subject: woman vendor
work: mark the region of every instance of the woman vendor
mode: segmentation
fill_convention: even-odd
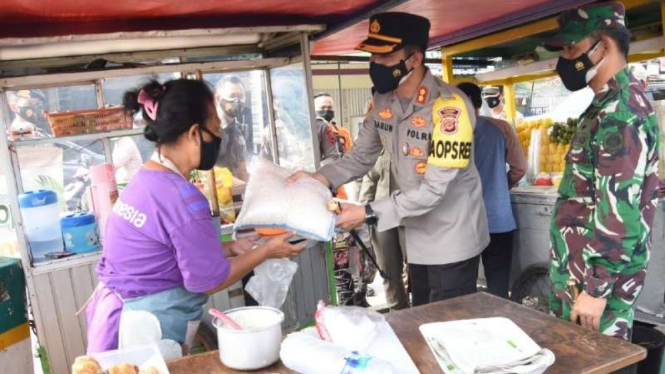
[[[151,82],[138,91],[125,93],[124,106],[129,113],[141,111],[147,123],[144,134],[145,138],[157,144],[157,151],[136,174],[115,204],[107,223],[102,257],[96,271],[100,282],[87,307],[89,353],[117,349],[121,311],[138,310],[150,312],[158,318],[164,338],[184,343],[188,330],[197,327],[209,295],[231,286],[258,265],[270,258],[296,257],[304,248],[306,243],[291,245],[287,241],[293,234],[280,235],[253,249],[252,240],[238,241],[222,248],[206,198],[187,178],[194,169],[210,170],[215,164],[220,148],[222,134],[214,103],[214,94],[203,81],[180,79],[165,83]]]

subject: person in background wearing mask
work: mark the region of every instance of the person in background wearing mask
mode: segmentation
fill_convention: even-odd
[[[350,134],[347,129],[337,126],[333,120],[335,116],[334,106],[334,102],[331,96],[325,92],[315,95],[314,100],[317,119],[317,125],[321,156],[321,165],[328,164],[340,158],[351,149],[352,141]],[[346,186],[341,186],[337,191],[337,197],[347,200],[349,195],[346,191]]]
[[[103,253],[96,270],[100,282],[87,305],[88,337],[88,353],[117,349],[119,328],[123,311],[145,311],[157,316],[164,337],[190,346],[186,338],[194,335],[209,295],[216,293],[237,282],[252,269],[268,259],[295,257],[304,249],[305,243],[291,245],[287,241],[293,234],[277,235],[254,249],[252,240],[237,241],[223,248],[214,227],[208,201],[195,185],[188,180],[193,169],[210,170],[215,164],[223,137],[215,107],[214,94],[203,81],[181,79],[160,83],[153,80],[138,91],[126,92],[123,103],[129,113],[142,112],[146,121],[145,138],[157,144],[157,150],[133,178],[115,204],[107,223]]]
[[[243,81],[236,75],[229,75],[222,78],[217,84],[215,98],[224,134],[224,138],[219,156],[216,165],[222,167],[227,167],[236,178],[246,182],[249,178],[249,174],[247,170],[247,148],[244,133],[245,125],[238,121],[242,119],[243,107],[246,97]]]
[[[347,231],[366,224],[375,225],[379,232],[404,226],[408,262],[414,306],[476,292],[476,283],[480,253],[490,243],[479,176],[474,164],[472,143],[475,112],[462,92],[433,76],[424,63],[429,37],[430,22],[425,18],[408,13],[388,12],[373,15],[369,21],[369,36],[356,49],[370,53],[370,77],[377,92],[373,99],[374,106],[368,115],[351,151],[339,160],[324,166],[314,173],[299,171],[287,179],[292,182],[304,177],[313,177],[325,185],[334,188],[357,179],[369,172],[383,149],[390,154],[392,176],[398,180],[400,189],[386,198],[365,205],[343,204],[336,225]]]
[[[336,122],[332,120],[335,118],[334,102],[331,96],[327,93],[322,93],[315,95],[315,104],[317,119],[322,119],[331,126],[326,126],[325,132],[327,137],[335,140],[342,155],[350,150],[352,146],[352,139],[350,133],[346,128],[338,126]]]
[[[550,276],[554,287],[549,309],[562,318],[608,335],[630,341],[634,316],[634,303],[643,288],[651,246],[653,221],[657,209],[659,125],[640,84],[631,74],[626,63],[630,41],[630,33],[625,24],[625,10],[621,3],[612,1],[575,8],[561,14],[558,19],[559,32],[544,44],[549,51],[562,51],[556,69],[565,87],[572,92],[589,86],[596,95],[582,116],[568,154],[550,229],[551,247]]]
[[[485,87],[482,92],[482,98],[486,103],[490,110],[490,112],[493,118],[504,120],[507,120],[507,115],[504,100],[505,102],[505,98],[503,92],[503,87]],[[516,117],[513,123],[518,124],[522,123],[524,118],[523,114],[516,110]]]
[[[53,133],[45,116],[47,104],[46,97],[42,91],[37,89],[30,90],[21,90],[11,95],[10,100],[10,108],[15,113],[15,117],[9,129],[11,134],[18,135],[31,134],[37,137],[52,137]]]
[[[513,215],[510,194],[509,190],[517,184],[527,171],[527,161],[519,144],[515,130],[508,122],[490,117],[478,116],[474,132],[474,160],[480,175],[490,234],[490,244],[483,252],[481,256],[486,278],[488,292],[507,299],[509,295],[509,281],[512,261],[513,235],[518,226]],[[477,116],[482,105],[481,88],[472,83],[462,83],[456,86],[467,95],[476,109]],[[506,173],[506,165],[510,167]]]
[[[321,93],[314,96],[314,103],[316,114],[318,143],[320,147],[321,164],[328,164],[342,157],[346,150],[345,138],[341,136],[336,125],[332,121],[335,115],[334,106],[334,102],[331,96],[326,93]]]

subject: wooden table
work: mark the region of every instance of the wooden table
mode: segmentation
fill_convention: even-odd
[[[553,351],[556,357],[556,363],[547,370],[545,374],[600,374],[609,373],[631,365],[646,358],[646,350],[638,346],[594,332],[494,296],[483,293],[480,293],[406,310],[389,313],[386,318],[422,374],[438,374],[442,372],[419,330],[419,326],[426,323],[490,317],[506,317],[511,319],[521,328],[538,344]],[[171,374],[237,374],[244,373],[226,368],[221,364],[217,351],[172,361],[167,364]],[[282,373],[294,373],[279,363],[269,368],[251,373],[259,374]]]

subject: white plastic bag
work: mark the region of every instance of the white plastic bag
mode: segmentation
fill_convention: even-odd
[[[279,309],[283,304],[286,298],[291,283],[298,268],[298,264],[288,259],[270,259],[257,266],[254,270],[255,275],[249,280],[245,290],[262,306],[268,306]]]
[[[342,346],[319,339],[314,328],[310,328],[288,335],[281,345],[280,358],[286,367],[297,372],[305,374],[328,374],[351,373],[376,374],[410,374],[414,372],[405,371],[387,360],[378,357],[368,356],[358,352],[351,352]],[[366,364],[358,366],[348,361],[359,356],[368,358]]]
[[[362,351],[366,350],[376,337],[386,322],[384,316],[370,309],[351,306],[340,307],[324,306],[323,302],[319,301],[315,316],[316,322],[316,328],[323,340],[328,340],[337,345],[342,347],[348,351]]]
[[[302,237],[319,241],[329,241],[332,237],[334,230],[334,213],[328,210],[327,204],[332,197],[331,193],[323,184],[312,178],[304,178],[292,183],[285,181],[292,172],[263,159],[259,159],[249,179],[241,212],[235,223],[234,230],[239,231],[244,229],[261,228],[281,228],[291,231]]]

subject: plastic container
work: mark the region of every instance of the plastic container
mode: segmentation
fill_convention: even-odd
[[[226,326],[224,322],[215,318],[213,324],[217,330],[220,359],[227,367],[237,370],[255,370],[267,367],[278,361],[281,346],[282,334],[281,325],[284,319],[284,314],[278,309],[267,307],[243,307],[224,312],[245,329],[241,330],[234,330]]]
[[[159,349],[154,343],[149,345],[139,346],[100,353],[93,353],[91,356],[97,360],[101,367],[105,372],[115,365],[126,363],[135,365],[142,369],[146,369],[149,367],[153,367],[158,370],[161,374],[170,374],[169,370]]]
[[[99,236],[95,216],[91,213],[78,213],[67,215],[61,219],[61,225],[64,241],[66,251],[74,253],[82,253],[99,250]]]
[[[112,165],[108,163],[96,165],[90,167],[90,172],[91,184],[88,195],[89,199],[89,204],[97,220],[100,239],[103,239],[105,229],[106,221],[111,212],[112,208],[119,196],[118,189],[115,180],[115,173]]]
[[[29,246],[31,250],[33,261],[42,261],[46,259],[45,254],[52,252],[60,252],[64,250],[63,238],[61,230],[57,201],[57,196],[55,192],[48,190],[40,190],[36,191],[30,191],[19,195],[19,202],[21,214]]]
[[[639,323],[634,323],[633,329],[632,342],[633,343],[643,347],[647,350],[647,355],[646,359],[638,363],[637,368],[637,374],[659,374],[662,363],[665,344],[665,335],[659,331],[647,325]]]

